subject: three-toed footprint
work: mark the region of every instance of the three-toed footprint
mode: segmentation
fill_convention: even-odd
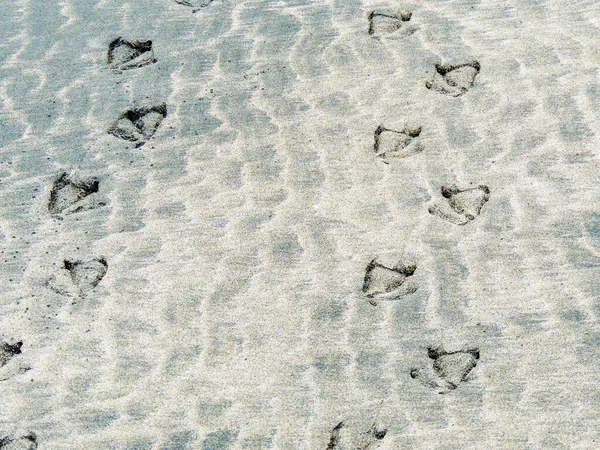
[[[55,216],[70,214],[80,212],[88,209],[92,209],[106,205],[106,203],[101,201],[96,201],[94,194],[98,193],[100,181],[95,177],[79,177],[75,175],[70,175],[64,172],[55,180],[50,191],[48,203],[48,211]]]
[[[411,370],[410,374],[413,379],[416,379],[426,386],[439,389],[439,393],[447,393],[457,388],[461,382],[466,381],[469,374],[476,366],[480,356],[479,349],[475,348],[450,352],[435,348],[428,348],[428,358],[432,360],[431,364],[421,368]]]
[[[417,286],[413,283],[408,283],[406,280],[412,277],[417,268],[416,265],[406,265],[400,262],[390,268],[374,258],[367,266],[363,283],[362,291],[369,300],[369,302],[375,306],[377,300],[396,300],[413,293],[417,290]]]
[[[95,288],[105,276],[108,270],[108,262],[103,258],[95,258],[86,260],[71,260],[65,259],[62,264],[62,267],[47,281],[46,285],[55,292],[64,295],[75,297],[84,295]]]
[[[375,154],[383,158],[393,157],[402,158],[410,156],[419,153],[423,150],[423,146],[419,137],[423,128],[417,123],[406,123],[402,131],[395,130],[386,128],[381,125],[375,130],[374,137],[374,148]]]
[[[140,147],[153,136],[163,120],[167,115],[167,108],[165,103],[156,106],[136,108],[125,111],[120,116],[108,129],[108,133],[125,140],[137,143],[135,147]]]
[[[368,19],[369,21],[369,27],[368,34],[374,36],[385,35],[393,33],[401,29],[403,25],[403,22],[409,22],[412,16],[412,11],[403,10],[397,13],[391,13],[393,12],[385,13],[376,11],[372,11],[369,15]]]
[[[480,73],[480,65],[478,61],[472,61],[454,65],[452,64],[435,64],[436,72],[433,78],[425,83],[427,88],[445,94],[457,97],[463,95],[473,86],[475,78]]]
[[[474,188],[470,188],[461,190],[454,185],[450,186],[442,186],[441,191],[442,195],[447,201],[443,203],[439,202],[429,207],[429,213],[455,224],[463,225],[475,219],[481,212],[482,207],[490,199],[490,191],[488,187],[484,185],[480,185]]]
[[[110,42],[107,54],[107,60],[108,66],[112,69],[119,71],[142,67],[146,65],[154,63],[157,61],[154,57],[151,40],[145,41],[128,41],[120,37]]]

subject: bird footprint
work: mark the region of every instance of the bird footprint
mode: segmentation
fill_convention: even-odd
[[[64,260],[62,269],[46,283],[48,287],[59,294],[73,296],[84,295],[96,287],[104,277],[108,269],[108,264],[104,258],[98,258],[85,261],[79,260],[74,261]]]
[[[413,283],[406,283],[408,278],[412,277],[416,269],[416,265],[405,265],[400,262],[390,268],[374,259],[367,265],[362,291],[369,300],[372,305],[377,305],[376,300],[395,300],[415,292],[417,288]]]
[[[476,60],[456,65],[446,64],[435,64],[436,73],[432,79],[426,82],[426,87],[431,90],[456,97],[463,95],[473,86],[475,78],[480,73],[480,64]]]
[[[52,215],[69,214],[79,212],[88,209],[92,209],[107,204],[103,202],[87,202],[85,205],[80,203],[83,199],[99,191],[99,181],[96,177],[78,178],[71,176],[64,172],[53,183],[48,204],[48,210]]]
[[[444,203],[436,203],[429,208],[429,213],[436,216],[458,225],[464,225],[473,220],[480,214],[483,206],[490,198],[490,191],[488,187],[483,185],[474,188],[470,188],[461,190],[455,185],[450,186],[442,186],[441,189],[442,196],[448,201]]]
[[[2,367],[8,363],[13,357],[22,353],[21,350],[23,344],[22,340],[14,344],[9,344],[0,340],[0,367]]]
[[[165,103],[156,106],[133,109],[125,111],[121,115],[108,130],[108,133],[125,140],[137,143],[135,147],[140,147],[153,136],[163,120],[167,115],[167,109]]]
[[[472,349],[449,352],[440,349],[432,348],[428,348],[428,356],[432,361],[432,366],[411,370],[410,374],[413,379],[416,379],[426,386],[439,389],[439,393],[443,394],[451,391],[457,388],[461,382],[464,382],[473,368],[475,368],[480,357],[479,349]]]
[[[375,154],[383,158],[391,157],[404,158],[419,153],[424,149],[419,137],[423,128],[417,124],[407,123],[402,131],[397,131],[380,126],[375,130],[374,137],[375,142],[374,147]]]
[[[142,67],[156,62],[152,48],[152,40],[144,41],[128,41],[120,37],[110,43],[108,49],[107,58],[108,66],[113,69],[119,71]]]
[[[402,23],[410,21],[412,15],[412,11],[402,11],[396,14],[392,13],[381,13],[377,11],[372,11],[369,15],[369,29],[368,31],[369,35],[384,35],[393,33],[402,28]]]

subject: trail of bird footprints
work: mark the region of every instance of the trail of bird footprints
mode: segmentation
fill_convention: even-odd
[[[428,364],[410,371],[410,376],[424,386],[435,390],[441,394],[446,394],[458,388],[460,384],[468,380],[469,375],[476,366],[480,356],[479,349],[470,349],[450,352],[437,348],[428,348]],[[362,290],[364,296],[375,307],[380,300],[399,300],[417,291],[417,286],[408,283],[418,267],[414,264],[406,265],[401,262],[389,267],[375,259],[367,265]],[[456,225],[465,225],[477,218],[490,197],[490,189],[484,185],[460,188],[455,185],[444,185],[440,187],[441,198],[427,208],[430,214]],[[385,160],[406,158],[420,153],[425,149],[420,139],[422,128],[420,124],[408,123],[401,129],[391,129],[381,125],[376,128],[374,135],[374,154]],[[479,61],[469,61],[456,64],[440,63],[435,65],[435,75],[425,82],[425,88],[452,97],[458,97],[465,94],[473,87],[481,67]],[[402,29],[404,22],[408,22],[413,15],[409,12],[391,14],[374,11],[369,14],[369,34],[375,36],[391,35]],[[332,430],[328,449],[337,448],[343,426],[343,421]]]
[[[479,361],[480,353],[477,348],[449,352],[438,348],[428,348],[426,364],[410,371],[410,376],[425,386],[445,394],[457,389],[468,377]],[[87,210],[91,210],[107,205],[97,199],[100,188],[100,180],[94,177],[84,177],[64,172],[55,179],[51,187],[47,207],[49,214],[57,218]],[[374,307],[382,300],[399,300],[417,291],[417,286],[410,281],[418,267],[414,264],[406,264],[400,261],[390,267],[374,258],[366,267],[362,290],[363,295]],[[430,214],[456,225],[465,225],[480,215],[483,207],[490,197],[490,189],[483,185],[461,189],[454,185],[441,187],[441,198],[428,207]],[[108,262],[103,258],[86,259],[64,259],[56,274],[48,280],[47,286],[59,294],[70,296],[83,296],[97,287],[108,271]],[[133,107],[120,113],[106,131],[111,135],[141,147],[154,136],[167,114],[167,105],[163,103],[151,106]],[[374,154],[384,160],[409,158],[425,150],[421,140],[422,126],[417,123],[406,123],[403,129],[392,129],[379,124],[374,133]],[[151,40],[129,40],[118,36],[107,47],[107,67],[116,73],[132,70],[143,70],[147,66],[157,63]],[[480,69],[478,60],[455,64],[436,64],[434,76],[424,84],[428,90],[455,97],[466,94],[473,86]],[[368,16],[368,34],[376,38],[397,33],[404,28],[406,36],[417,30],[406,26],[413,16],[411,11],[389,12],[372,11]],[[343,421],[332,429],[327,449],[353,448],[360,450],[375,448],[385,437],[389,430],[374,426],[362,432],[358,441],[343,437],[348,428]],[[0,439],[0,449],[37,449],[37,435],[30,433],[22,436],[11,436]],[[0,368],[21,354],[22,342],[11,344],[0,341]],[[210,5],[214,0],[172,0],[177,4],[191,8],[195,12]]]

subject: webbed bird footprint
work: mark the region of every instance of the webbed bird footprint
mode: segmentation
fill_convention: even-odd
[[[374,137],[374,148],[375,154],[383,158],[391,157],[404,158],[419,153],[424,149],[419,137],[423,128],[420,125],[407,123],[402,131],[397,131],[380,126],[375,130]]]
[[[438,389],[441,394],[449,392],[457,388],[462,382],[466,381],[471,371],[475,368],[480,357],[479,349],[471,349],[449,352],[440,349],[428,348],[428,356],[432,361],[431,366],[411,370],[410,374],[413,379],[416,379],[426,386]]]
[[[405,265],[400,262],[392,267],[388,267],[374,259],[367,266],[362,290],[366,297],[370,299],[370,304],[377,305],[376,300],[395,300],[415,292],[418,288],[412,283],[406,283],[407,279],[412,276],[416,270],[416,265]]]
[[[84,261],[80,260],[71,261],[69,260],[63,260],[63,266],[59,272],[48,281],[47,285],[54,291],[62,295],[68,295],[72,296],[83,295],[96,287],[107,273],[108,265],[104,258],[97,258]]]
[[[0,440],[0,450],[34,450],[38,448],[37,438],[35,434],[30,432],[26,435],[17,438],[13,437],[5,437]]]
[[[369,15],[369,29],[368,31],[369,35],[382,35],[394,33],[402,28],[402,23],[410,21],[412,15],[412,11],[402,11],[396,14],[392,13],[381,13],[377,11],[372,11]],[[415,31],[411,29],[411,31]]]
[[[81,178],[77,178],[64,172],[53,183],[48,204],[48,211],[53,215],[70,214],[107,205],[103,202],[95,202],[95,197],[90,197],[91,201],[81,202],[85,198],[91,196],[99,192],[99,181],[96,177]]]
[[[473,86],[475,78],[480,73],[480,64],[476,61],[472,61],[461,64],[454,65],[450,64],[435,64],[436,73],[431,80],[426,81],[426,86],[428,89],[452,96],[458,97],[464,94]]]
[[[488,187],[484,185],[461,190],[454,185],[450,186],[442,186],[441,191],[442,195],[447,201],[443,203],[436,203],[429,208],[429,213],[436,216],[458,225],[464,225],[473,220],[480,214],[483,206],[490,199],[490,191]]]
[[[136,142],[136,147],[140,147],[154,135],[163,120],[167,115],[167,108],[165,102],[159,105],[150,107],[144,107],[128,110],[122,113],[118,119],[108,128],[108,133],[127,141]]]
[[[145,41],[128,41],[120,37],[110,43],[108,49],[107,58],[108,66],[113,69],[120,71],[135,68],[139,68],[156,62],[157,61],[154,57],[151,40]]]

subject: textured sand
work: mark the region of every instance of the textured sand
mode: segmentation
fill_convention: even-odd
[[[404,3],[351,0],[217,0],[186,5],[170,0],[9,0],[0,2],[0,304],[0,339],[10,346],[22,340],[21,354],[0,357],[0,438],[13,438],[12,448],[31,448],[33,432],[39,449],[352,449],[596,449],[600,427],[600,337],[599,314],[600,218],[598,149],[600,137],[600,7],[596,1],[506,0],[453,0]],[[399,261],[416,266],[408,288],[398,300],[369,302],[362,290],[366,267],[376,258],[392,266]],[[491,192],[479,215],[461,226],[428,212],[433,205],[448,206],[440,188],[454,185],[463,190],[485,184]],[[126,111],[164,104],[168,113],[152,135],[146,123],[143,147],[107,132]],[[419,150],[404,157],[383,157],[374,151],[374,133],[379,126],[402,132],[407,123],[420,125]],[[50,214],[48,204],[55,181],[65,172],[77,180],[99,180],[98,191],[81,198],[69,211]],[[153,54],[138,67],[114,70],[107,65],[108,46],[117,38],[152,43]],[[425,86],[441,75],[434,65],[472,62],[481,64],[471,87],[467,67],[450,80],[467,91],[444,93]],[[412,10],[412,17],[389,34],[369,33],[369,13]],[[454,352],[478,349],[479,360],[464,353],[436,368],[427,353],[433,348]],[[60,195],[79,199],[81,190],[73,185]]]

